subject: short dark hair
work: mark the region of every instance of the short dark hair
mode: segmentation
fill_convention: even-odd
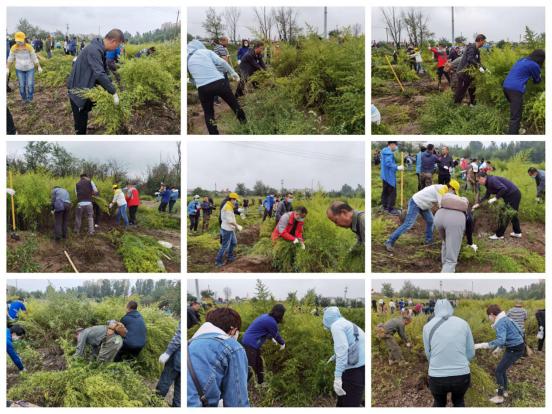
[[[253,44],[253,48],[255,49],[259,47],[263,47],[264,46],[264,42],[260,41],[255,41]]]
[[[432,144],[428,144],[426,148],[427,151],[432,151],[434,149],[434,145]]]
[[[487,315],[495,315],[495,316],[501,313],[502,311],[499,305],[495,304],[492,304],[488,306],[486,311]]]
[[[119,40],[117,41],[123,42],[125,41],[123,32],[119,29],[113,28],[115,29],[111,29],[105,36],[106,39],[115,40]]]
[[[192,301],[190,305],[190,306],[197,305],[195,304],[200,305],[200,303],[196,301]]]
[[[424,152],[428,149],[423,145],[420,146],[420,151],[423,152]]]
[[[205,321],[211,323],[222,330],[227,333],[233,328],[241,329],[242,322],[241,317],[238,312],[233,309],[227,307],[223,307],[214,309],[207,313]]]
[[[138,307],[138,303],[135,301],[129,301],[127,305],[127,308],[132,310],[136,310]]]
[[[88,178],[88,175],[86,173],[82,173],[80,176],[80,178],[86,178],[84,177]]]
[[[486,40],[486,36],[484,34],[480,34],[476,36],[475,41],[478,42]]]
[[[269,313],[270,316],[272,317],[279,323],[281,322],[286,311],[284,305],[280,304],[275,304]]]
[[[393,144],[398,145],[398,141],[388,141],[387,144],[389,145]]]
[[[10,333],[13,333],[20,337],[27,335],[25,330],[21,325],[15,324],[16,325],[12,325],[9,329],[10,329]]]
[[[330,211],[333,215],[338,215],[345,211],[348,212],[353,211],[353,209],[350,205],[345,202],[341,201],[335,201],[330,204],[330,205],[326,211]]]
[[[531,167],[528,169],[528,173],[530,173],[530,174],[538,172],[538,171],[535,167]]]
[[[307,214],[308,212],[306,207],[302,206],[299,206],[295,208],[295,212],[299,213],[300,214]]]
[[[479,172],[477,176],[479,177],[477,178],[487,178],[487,176],[488,176],[486,172]]]
[[[535,49],[527,58],[535,62],[541,66],[544,64],[545,58],[545,51],[541,49]]]

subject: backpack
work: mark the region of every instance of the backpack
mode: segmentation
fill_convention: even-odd
[[[353,323],[353,334],[355,338],[354,343],[349,346],[348,351],[348,359],[347,361],[348,365],[356,365],[359,361],[359,356],[360,352],[359,347],[359,329],[357,325]]]

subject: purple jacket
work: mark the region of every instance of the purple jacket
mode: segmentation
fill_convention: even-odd
[[[285,342],[278,332],[278,325],[275,319],[271,316],[267,314],[262,314],[251,323],[245,332],[242,341],[243,345],[247,345],[258,350],[263,345],[266,340],[274,338],[280,345],[286,344]]]
[[[519,192],[519,189],[510,181],[503,177],[495,176],[487,176],[486,186],[487,190],[486,194],[481,201],[484,201],[490,198],[491,195],[495,195],[497,199],[500,198],[506,199],[511,196]]]

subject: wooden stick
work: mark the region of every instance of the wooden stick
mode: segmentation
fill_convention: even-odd
[[[15,210],[14,197],[13,195],[9,195],[11,196],[11,205],[12,225],[12,229],[14,233],[16,230],[16,221]],[[10,183],[10,187],[13,191],[13,175],[12,171],[9,172]]]
[[[391,69],[392,73],[394,74],[395,78],[404,94],[405,90],[394,69],[393,66],[392,66],[388,56],[387,55],[385,56],[388,64]]]
[[[79,273],[79,272],[71,259],[68,253],[64,250],[65,255],[69,262],[75,272],[75,273]]]

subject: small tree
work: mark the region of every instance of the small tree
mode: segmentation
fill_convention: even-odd
[[[265,284],[263,283],[261,279],[257,279],[256,284],[256,298],[260,301],[267,301],[271,294],[269,290]]]
[[[214,8],[210,7],[207,11],[205,20],[202,24],[202,26],[209,35],[213,38],[217,39],[221,37],[223,33],[224,26],[222,20],[222,16],[217,14]]]
[[[227,302],[228,302],[231,296],[232,292],[230,287],[225,287],[223,290],[224,295],[226,303]]]
[[[382,286],[382,294],[387,297],[393,297],[395,292],[394,293],[394,289],[392,287],[391,283],[383,283]]]

